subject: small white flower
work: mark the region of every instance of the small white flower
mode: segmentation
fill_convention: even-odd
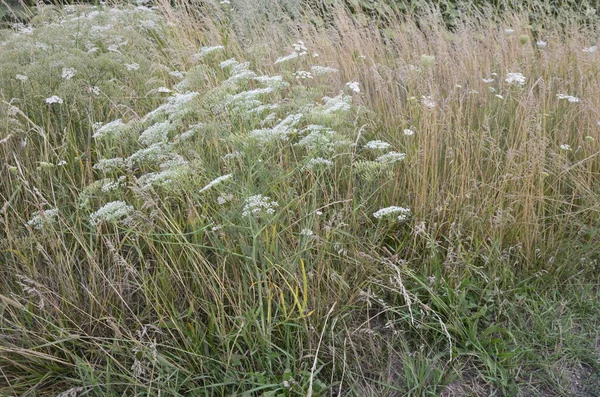
[[[414,135],[415,132],[413,130],[409,129],[404,129],[404,131],[403,132],[405,136],[410,136]]]
[[[569,146],[571,145],[565,144],[561,144],[560,147],[560,149],[567,151],[571,151],[573,149]]]
[[[346,86],[354,92],[356,93],[360,93],[361,91],[359,87],[359,83],[355,81],[350,82],[346,83]]]
[[[62,104],[63,102],[63,100],[59,97],[55,95],[54,95],[50,97],[45,99],[45,102],[49,104],[58,103],[58,104]]]
[[[74,77],[77,72],[78,71],[74,68],[63,68],[62,71],[62,78],[66,80],[69,80]]]
[[[547,42],[542,40],[540,40],[536,42],[537,47],[539,48],[543,48],[547,47]]]
[[[63,166],[67,164],[67,161],[63,160],[60,160],[57,164],[57,166]]]
[[[92,86],[94,87],[90,87],[90,92],[96,96],[99,96],[101,92],[99,87],[97,86]]]
[[[505,34],[510,35],[515,32],[515,30],[510,28],[505,28],[507,29],[504,29]]]
[[[517,72],[509,72],[511,73],[507,73],[505,80],[506,83],[511,84],[516,84],[520,86],[524,85],[526,81],[526,77],[522,74]]]
[[[302,229],[300,233],[302,236],[311,237],[315,235],[315,234],[311,229],[305,228],[303,229]]]
[[[24,82],[28,80],[28,76],[20,74],[17,74],[15,77],[16,79],[21,81]]]
[[[172,90],[166,87],[160,87],[155,90],[159,93],[168,93],[172,92]]]

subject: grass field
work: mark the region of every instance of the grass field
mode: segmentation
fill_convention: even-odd
[[[449,25],[435,8],[405,15],[383,6],[378,17],[342,7],[312,8],[293,1],[161,2],[154,6],[37,6],[27,23],[0,31],[0,308],[0,396],[596,396],[600,393],[600,50],[596,50],[599,28],[565,12],[557,16],[500,14],[477,10]]]

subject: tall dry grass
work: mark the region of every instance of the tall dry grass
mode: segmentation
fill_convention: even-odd
[[[22,107],[20,132],[13,134],[8,120],[0,139],[2,211],[0,305],[0,389],[11,395],[54,394],[71,390],[72,395],[218,395],[269,392],[285,395],[368,395],[438,394],[457,377],[476,379],[477,387],[513,394],[521,373],[537,373],[529,367],[537,345],[526,338],[530,323],[545,338],[544,313],[562,313],[561,302],[544,307],[544,297],[512,297],[518,283],[519,294],[545,283],[553,288],[574,279],[594,285],[597,272],[600,192],[598,52],[581,51],[594,45],[594,33],[574,23],[532,31],[524,14],[492,18],[486,14],[472,16],[449,30],[435,10],[421,15],[395,15],[390,9],[384,22],[339,7],[324,17],[317,11],[280,2],[234,2],[235,10],[223,3],[160,2],[167,24],[140,39],[132,35],[133,50],[125,56],[86,66],[91,76],[99,69],[112,76],[103,103],[85,95],[77,97],[80,108],[38,107],[51,92],[42,84],[22,93],[19,83],[5,87],[5,115],[13,111],[8,102]],[[122,117],[134,123],[164,100],[144,93],[163,85],[175,86],[170,70],[193,71],[198,77],[198,120],[209,125],[196,140],[177,149],[199,165],[177,189],[146,192],[136,184],[137,175],[127,175],[131,190],[110,200],[126,198],[143,214],[133,224],[89,226],[89,213],[101,205],[102,193],[91,194],[92,209],[78,205],[78,198],[103,175],[92,167],[102,156],[128,156],[137,140],[94,141],[92,124]],[[360,94],[353,95],[350,116],[323,118],[357,145],[337,157],[333,172],[297,176],[303,154],[291,145],[247,152],[241,159],[223,161],[261,121],[214,110],[227,91],[220,86],[227,76],[218,66],[219,56],[200,65],[192,59],[200,46],[224,45],[227,56],[250,62],[252,70],[294,81],[293,72],[317,64],[338,68],[338,73],[292,85],[280,102],[290,113],[325,95],[334,96],[351,81],[359,82]],[[212,179],[227,173],[236,174],[230,191],[238,201],[259,192],[279,200],[276,222],[244,220],[240,211],[224,210],[197,192]],[[382,139],[407,155],[403,163],[388,170],[375,169],[363,143]],[[54,206],[65,212],[54,227],[39,232],[24,226],[34,213]],[[377,209],[394,205],[408,206],[413,213],[409,223],[380,223],[372,215]],[[307,45],[309,56],[283,65],[274,63],[299,39]],[[141,73],[121,79],[118,64],[139,61]],[[523,87],[505,81],[508,73],[521,73],[527,78]],[[298,231],[310,225],[320,237],[309,240]],[[559,387],[561,380],[549,379],[538,380],[545,387]],[[578,312],[571,329],[587,329]],[[561,93],[581,98],[578,104],[556,97]],[[26,150],[17,138],[24,130],[29,138]],[[59,158],[70,158],[63,169],[55,164]],[[429,109],[422,97],[430,98],[436,105]],[[564,342],[563,323],[556,332]],[[573,352],[585,345],[577,339]]]

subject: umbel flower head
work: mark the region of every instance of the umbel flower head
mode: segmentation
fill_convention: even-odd
[[[263,213],[270,214],[274,214],[276,206],[278,208],[278,203],[270,199],[270,197],[264,196],[260,194],[246,198],[245,203],[243,209],[242,216],[247,217],[253,215],[259,215]]]
[[[95,226],[99,224],[103,221],[108,222],[115,222],[127,216],[133,212],[133,206],[129,205],[122,201],[114,201],[108,203],[90,215],[89,219],[91,224]]]
[[[26,224],[38,230],[42,229],[47,225],[55,222],[57,217],[59,213],[58,209],[54,208],[53,209],[49,209],[42,212],[38,212],[34,213],[33,217]]]
[[[506,83],[511,84],[515,84],[520,86],[524,85],[526,81],[526,77],[523,74],[515,72],[510,72],[512,73],[507,73],[505,80]]]
[[[402,207],[396,206],[392,206],[383,208],[373,213],[373,217],[378,219],[382,219],[387,218],[392,216],[396,216],[398,221],[404,221],[409,217],[411,213],[410,209]]]

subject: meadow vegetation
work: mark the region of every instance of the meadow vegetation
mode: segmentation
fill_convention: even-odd
[[[599,27],[568,13],[537,14],[535,27],[528,13],[501,13],[482,7],[449,24],[439,8],[422,6],[415,14],[385,6],[382,14],[331,4],[324,10],[290,1],[259,0],[185,2],[181,0],[154,4],[37,6],[26,22],[0,30],[0,328],[0,396],[492,396],[600,396],[600,52],[596,49]]]

